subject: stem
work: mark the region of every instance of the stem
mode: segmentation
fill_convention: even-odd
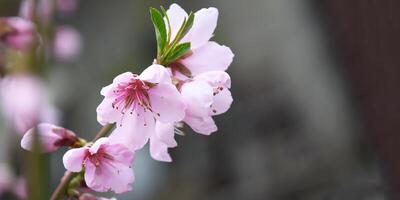
[[[51,200],[57,200],[61,198],[65,193],[70,181],[71,181],[75,174],[76,173],[71,172],[67,172],[67,173],[62,179],[60,183],[55,190],[52,195],[50,199]]]
[[[114,126],[114,124],[107,124],[98,132],[93,141],[94,142],[100,138],[106,136],[111,130]]]
[[[55,190],[52,195],[50,199],[51,200],[59,200],[66,192],[66,190],[70,182],[78,173],[68,172],[67,172],[65,176],[64,176]],[[100,138],[106,136],[111,130],[114,126],[114,124],[108,124],[104,126],[103,126],[101,130],[97,133],[95,137],[92,141],[93,142],[94,142]]]

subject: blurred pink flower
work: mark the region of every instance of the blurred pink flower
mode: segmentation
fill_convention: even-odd
[[[182,64],[190,70],[192,76],[209,71],[225,71],[232,62],[234,55],[229,47],[224,46],[212,41],[209,41],[212,37],[217,24],[218,16],[218,9],[211,7],[212,8],[202,9],[196,12],[192,28],[188,32],[180,42],[182,43],[187,42],[191,42],[191,52],[186,55],[181,59],[175,62]],[[175,37],[184,20],[188,15],[178,4],[172,4],[167,12],[168,17],[170,21],[172,38]],[[173,67],[174,63],[170,66]]]
[[[27,188],[27,183],[25,178],[24,177],[20,177],[16,179],[14,183],[13,190],[12,192],[20,199],[27,199],[28,195]]]
[[[3,78],[0,82],[0,104],[3,114],[10,125],[17,133],[24,134],[29,129],[41,122],[47,122],[57,124],[58,122],[58,111],[48,102],[46,90],[42,82],[37,77],[23,74],[17,75],[10,75]]]
[[[185,114],[185,104],[180,94],[176,88],[172,83],[168,72],[162,65],[152,65],[142,72],[140,76],[127,72],[116,77],[110,85],[105,87],[101,90],[101,94],[105,97],[103,101],[97,108],[97,116],[99,123],[104,124],[117,122],[117,127],[109,138],[120,142],[134,150],[140,149],[147,143],[148,139],[156,138],[156,135],[161,133],[156,133],[156,122],[163,123],[173,123],[182,120]],[[160,139],[165,136],[158,136]]]
[[[91,145],[80,148],[72,149],[66,152],[63,158],[64,165],[67,170],[73,172],[80,172],[84,167],[85,171],[84,178],[87,186],[95,191],[104,192],[111,190],[117,193],[121,193],[129,191],[132,189],[131,185],[134,181],[134,174],[131,167],[134,157],[134,152],[125,147],[124,145],[110,142],[108,138],[101,138]]]
[[[57,10],[63,14],[70,14],[75,12],[78,6],[78,0],[57,0]]]
[[[41,147],[43,152],[51,152],[56,150],[60,147],[65,146],[71,146],[75,144],[78,140],[74,132],[71,131],[62,127],[61,127],[46,123],[41,123],[35,127],[28,130],[24,135],[21,141],[21,147],[27,150],[32,151],[32,143],[34,139],[34,135],[35,131],[37,131],[39,142],[42,146]]]
[[[70,26],[62,26],[58,27],[55,34],[54,43],[54,51],[55,55],[59,60],[64,61],[68,61],[76,59],[80,54],[82,45],[82,39],[80,33],[74,28]]]
[[[34,0],[22,0],[20,6],[19,12],[19,16],[24,18],[26,19],[33,20],[34,13],[32,13],[36,10],[37,15],[41,21],[41,22],[48,23],[52,17],[54,13],[55,3],[54,5],[54,0],[38,0],[36,8],[34,8]]]
[[[35,30],[34,25],[31,21],[24,19],[20,17],[4,17],[0,19],[0,37],[1,41],[11,48],[18,50],[28,50],[31,48],[35,38]]]
[[[229,76],[226,72],[220,71],[209,71],[196,76],[190,81],[183,84],[181,90],[182,95],[187,105],[186,115],[184,121],[195,131],[202,134],[208,135],[216,131],[217,127],[214,122],[212,116],[221,114],[227,111],[230,107],[233,100],[229,89],[231,85],[231,81]]]

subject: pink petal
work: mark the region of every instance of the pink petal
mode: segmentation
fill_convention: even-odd
[[[171,162],[172,160],[168,152],[168,148],[166,144],[156,137],[152,137],[150,140],[150,153],[152,158],[159,161],[167,162]]]
[[[153,116],[149,111],[145,112],[141,111],[143,112],[138,113],[134,112],[133,114],[125,114],[123,121],[119,126],[118,124],[116,128],[109,137],[112,143],[119,143],[124,145],[130,149],[133,150],[141,149],[146,144],[148,140],[150,135],[154,134],[155,128],[154,129],[155,123]],[[139,116],[136,115],[139,114]]]
[[[187,106],[187,108],[186,113],[193,116],[208,116],[209,114],[209,109],[213,102],[213,89],[209,84],[204,81],[193,81],[184,84],[181,89],[181,93],[185,102]]]
[[[190,126],[195,132],[206,135],[209,135],[214,132],[217,131],[217,127],[215,124],[214,120],[210,116],[204,117],[198,117],[186,116],[184,120],[184,122]]]
[[[97,153],[99,149],[103,147],[103,146],[107,146],[109,143],[109,139],[105,137],[103,137],[101,138],[96,141],[95,142],[89,149],[89,151],[92,155]]]
[[[106,191],[111,190],[117,193],[121,193],[133,190],[130,184],[134,182],[134,175],[133,171],[130,167],[120,163],[107,160],[103,160],[98,168],[92,163],[90,161],[86,162],[85,169],[85,180],[89,188],[90,188],[98,192],[108,192]]]
[[[197,49],[194,49],[192,55],[181,60],[180,62],[184,65],[191,71],[192,75],[196,75],[204,72],[211,71],[218,71],[216,70],[225,71],[229,66],[233,60],[234,55],[229,47],[224,46],[220,45],[215,42],[207,42],[206,44]]]
[[[169,147],[176,147],[177,145],[177,143],[174,138],[175,134],[174,127],[174,123],[163,123],[157,120],[155,128],[156,130],[156,137],[159,139]]]
[[[117,84],[123,82],[129,82],[133,77],[134,79],[134,74],[133,74],[130,72],[127,72],[120,74],[113,79],[113,84]]]
[[[194,80],[200,80],[205,81],[212,85],[214,87],[222,86],[223,87],[230,88],[231,86],[231,79],[228,73],[227,73],[223,71],[211,71],[203,73],[202,73],[194,77]]]
[[[64,154],[63,159],[64,166],[68,171],[75,172],[80,172],[82,169],[83,162],[88,152],[88,148],[86,147],[81,147],[83,148],[78,148],[72,149],[68,151]]]
[[[112,91],[113,93],[114,84],[109,84],[111,85],[106,86],[101,89],[100,94],[104,96],[109,96],[113,94]]]
[[[112,105],[114,98],[110,97],[105,97],[101,103],[99,105],[96,110],[97,114],[97,120],[100,124],[105,125],[109,123],[113,123],[116,122],[120,123],[121,116],[121,112],[113,108]]]
[[[168,148],[174,147],[178,146],[174,138],[174,123],[162,123],[158,121],[156,123],[156,134],[151,137],[150,140],[150,153],[152,158],[156,160],[166,162],[170,162],[172,161],[171,157],[168,152]]]
[[[233,99],[230,91],[226,88],[224,88],[224,89],[214,96],[214,100],[212,105],[210,114],[213,115],[218,115],[226,112],[230,107],[233,101]]]
[[[129,166],[132,164],[134,157],[134,152],[130,150],[125,146],[121,144],[110,144],[112,145],[107,145],[104,147],[104,151],[108,153],[107,154],[112,156],[114,161],[122,163],[127,166]]]
[[[37,130],[39,142],[41,146],[43,152],[51,152],[56,150],[60,147],[55,145],[55,142],[60,139],[62,139],[62,136],[57,133],[53,131],[56,129],[62,129],[64,128],[60,127],[50,124],[44,123],[37,125],[37,128],[32,128],[29,130],[27,132],[23,137],[21,141],[21,147],[25,149],[26,150],[32,151],[32,144],[34,140],[34,131],[36,131]]]
[[[175,122],[179,121],[183,119],[185,114],[185,104],[183,100],[181,95],[174,85],[170,84],[159,84],[155,87],[151,88],[148,92],[151,105],[153,112],[157,113],[155,117],[162,122],[166,123],[171,122]]]
[[[184,19],[188,17],[188,15],[185,10],[182,9],[179,5],[174,3],[174,4],[171,5],[167,11],[167,14],[170,22],[171,28],[171,40],[173,40],[176,36],[176,35],[183,23]],[[166,22],[167,31],[168,30],[168,26]]]
[[[171,79],[167,69],[166,68],[162,66],[157,64],[153,64],[147,68],[140,74],[139,79],[143,81],[146,81],[152,83],[171,83]]]
[[[192,28],[190,30],[187,34],[181,41],[182,43],[185,42],[191,42],[191,49],[193,50],[198,48],[206,44],[211,38],[216,27],[218,18],[218,11],[216,8],[210,7],[212,8],[205,9],[205,8],[200,10],[195,13],[195,16]]]

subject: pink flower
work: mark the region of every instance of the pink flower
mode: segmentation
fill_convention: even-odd
[[[81,43],[82,41],[80,33],[77,30],[70,26],[62,26],[57,28],[54,41],[54,51],[55,55],[59,60],[63,61],[67,61],[76,59],[79,55],[81,51]]]
[[[180,94],[176,88],[172,83],[168,71],[162,65],[152,65],[142,72],[139,76],[128,72],[122,74],[116,77],[112,84],[102,89],[101,94],[105,97],[103,101],[97,108],[97,115],[99,123],[104,124],[117,122],[117,127],[111,135],[110,138],[118,141],[135,150],[142,148],[147,143],[148,139],[161,138],[165,136],[157,136],[158,134],[162,135],[162,132],[156,132],[156,123],[174,123],[183,119],[185,114],[185,104]]]
[[[196,12],[192,28],[189,31],[186,35],[180,42],[182,43],[187,42],[191,42],[191,52],[183,57],[183,58],[170,65],[170,66],[175,74],[174,66],[178,63],[182,64],[191,71],[191,75],[195,75],[209,71],[224,71],[228,68],[232,61],[234,56],[230,48],[209,40],[213,37],[213,33],[216,27],[218,18],[218,9],[210,7],[212,8],[202,9]],[[175,37],[184,20],[188,15],[178,4],[172,4],[167,12],[171,27],[172,38]]]
[[[47,122],[55,124],[58,122],[58,114],[56,109],[48,102],[46,90],[42,82],[37,77],[22,74],[18,75],[13,75],[7,76],[0,81],[0,105],[5,118],[14,130],[23,135],[27,130],[41,122]]]
[[[125,145],[110,142],[108,138],[101,138],[91,145],[80,148],[72,149],[66,152],[63,158],[64,165],[67,170],[73,172],[80,172],[84,167],[85,173],[84,178],[87,186],[95,191],[104,192],[111,190],[117,193],[123,193],[132,189],[131,184],[134,180],[134,174],[131,168],[131,164],[134,158],[134,152],[130,151]]]
[[[192,79],[182,85],[181,90],[182,95],[187,105],[186,115],[184,121],[186,123],[195,131],[202,134],[208,135],[216,131],[217,128],[212,117],[213,116],[221,114],[227,111],[230,107],[233,100],[229,90],[231,83],[229,75],[225,72],[221,71],[212,71],[210,72],[206,72],[196,76]]]
[[[71,131],[67,129],[61,127],[46,123],[42,123],[38,125],[38,126],[27,131],[23,137],[21,141],[21,147],[27,150],[32,151],[32,143],[34,139],[34,135],[35,131],[37,131],[39,142],[41,146],[43,152],[51,152],[56,150],[60,147],[65,146],[73,146],[78,140],[75,134]]]
[[[34,25],[31,21],[18,17],[7,17],[5,18],[0,18],[0,26],[2,30],[0,30],[0,37],[1,41],[11,48],[18,50],[29,50],[31,47],[34,41],[35,37],[35,30]]]

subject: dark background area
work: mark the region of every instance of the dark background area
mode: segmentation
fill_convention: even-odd
[[[400,188],[400,160],[397,153],[400,147],[399,129],[400,75],[399,39],[400,29],[398,1],[326,0],[322,1],[262,0],[245,1],[241,0],[195,0],[191,1],[174,1],[187,10],[195,11],[204,7],[217,7],[220,13],[218,26],[213,40],[231,47],[236,56],[228,71],[232,78],[232,91],[234,102],[229,112],[215,118],[220,131],[210,136],[203,136],[186,129],[187,136],[177,136],[179,147],[171,150],[174,163],[162,163],[151,160],[147,148],[138,153],[134,166],[136,181],[132,192],[115,197],[122,199],[164,199],[185,200],[189,199],[310,200],[372,200],[397,199]],[[80,3],[78,14],[66,19],[59,19],[60,23],[73,25],[82,33],[84,40],[84,50],[79,59],[71,63],[54,63],[49,78],[52,97],[63,113],[63,124],[81,136],[91,139],[100,127],[96,120],[95,110],[101,99],[99,92],[102,86],[109,84],[114,76],[126,71],[139,72],[150,65],[155,53],[155,38],[148,12],[148,7],[169,6],[173,1],[122,0],[118,1],[98,0],[85,0]],[[61,160],[62,151],[51,157],[53,188],[64,171]],[[18,8],[18,0],[0,0],[0,16],[15,15]],[[7,155],[3,152],[2,159],[7,161]]]

